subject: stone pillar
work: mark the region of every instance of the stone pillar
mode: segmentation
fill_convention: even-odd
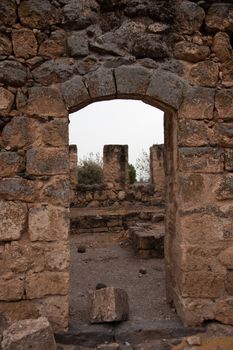
[[[150,179],[151,183],[155,186],[156,190],[160,192],[163,192],[165,187],[165,183],[164,162],[164,145],[160,144],[162,145],[153,145],[150,149]]]
[[[69,148],[69,153],[70,171],[70,201],[71,199],[71,202],[75,195],[76,188],[78,184],[78,168],[77,164],[78,160],[78,153],[77,146],[75,145],[70,145]]]
[[[104,183],[111,184],[116,188],[120,188],[124,186],[124,185],[128,183],[128,145],[105,145],[103,152],[103,177]]]

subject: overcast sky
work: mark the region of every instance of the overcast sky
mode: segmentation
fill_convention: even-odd
[[[129,162],[135,164],[136,158],[140,156],[143,149],[148,152],[151,145],[156,144],[160,144],[164,142],[163,122],[163,112],[155,108],[140,101],[128,100],[114,100],[110,101],[99,102],[91,104],[77,112],[70,115],[69,136],[70,140],[69,144],[76,144],[78,148],[78,157],[82,158],[86,156],[91,152],[95,153],[99,152],[102,157],[103,147],[106,144],[127,144],[129,147]]]

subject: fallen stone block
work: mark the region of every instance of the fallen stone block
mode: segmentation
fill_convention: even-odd
[[[40,350],[44,349],[49,350],[56,350],[56,344],[51,326],[46,317],[41,317],[37,319],[30,319],[19,321],[14,323],[7,329],[3,333],[3,339],[1,344],[2,346],[2,350]]]
[[[91,323],[98,323],[119,321],[123,321],[128,319],[129,309],[128,300],[128,296],[126,292],[122,289],[110,287],[106,287],[108,288],[104,288],[97,290],[93,291],[90,296],[90,319]]]

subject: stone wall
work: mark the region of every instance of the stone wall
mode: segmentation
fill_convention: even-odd
[[[233,201],[232,178],[233,83],[232,32],[233,1],[214,1],[161,0],[132,0],[52,0],[1,0],[0,11],[0,200],[0,308],[1,318],[10,323],[14,320],[40,315],[48,316],[56,331],[66,329],[68,325],[69,253],[68,244],[69,218],[69,189],[68,114],[96,101],[117,98],[140,99],[165,111],[166,230],[165,255],[166,262],[168,299],[173,302],[180,317],[186,324],[196,324],[209,319],[214,319],[227,324],[233,324],[232,309],[233,299],[232,276],[233,243],[232,230],[232,205]]]
[[[127,230],[130,226],[142,222],[153,223],[159,218],[161,222],[164,217],[165,197],[164,199],[165,178],[163,164],[163,145],[155,145],[150,149],[151,159],[151,164],[150,168],[153,175],[150,182],[146,183],[137,183],[130,185],[128,179],[128,146],[116,145],[105,145],[103,155],[103,183],[99,184],[89,185],[77,184],[71,200],[71,233],[78,234],[88,232],[107,232]],[[77,172],[77,162],[72,164],[73,172]],[[76,148],[70,145],[70,149]],[[156,169],[151,168],[156,167]]]

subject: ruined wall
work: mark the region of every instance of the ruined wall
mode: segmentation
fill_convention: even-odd
[[[0,0],[0,148],[0,272],[0,313],[7,323],[18,318],[47,315],[56,331],[65,329],[68,325],[69,252],[68,248],[69,212],[69,190],[68,113],[75,111],[94,101],[116,98],[129,98],[140,99],[166,111],[165,130],[165,154],[167,211],[166,216],[166,245],[165,250],[169,300],[173,300],[178,313],[185,323],[194,324],[211,318],[233,325],[232,309],[233,299],[232,276],[233,243],[232,232],[232,205],[233,201],[232,178],[233,83],[232,38],[232,1],[201,1],[171,0],[109,0],[40,0]]]
[[[164,161],[164,145],[153,145],[150,149],[150,180],[151,182],[154,186],[157,191],[163,192],[165,189],[165,182]]]
[[[157,149],[159,152],[159,162],[154,161],[152,165],[159,168],[153,171],[159,176],[152,178],[157,183],[137,183],[130,185],[128,181],[128,146],[116,145],[104,145],[103,169],[104,175],[102,184],[88,185],[77,185],[71,201],[71,233],[77,234],[87,232],[107,232],[127,230],[130,226],[140,222],[154,223],[159,217],[161,221],[163,220],[165,203],[164,198],[165,177],[161,167],[163,167],[163,152],[161,153],[162,144],[159,148],[156,145],[152,147],[151,156],[155,152],[157,157]],[[75,164],[71,163],[74,171]]]

